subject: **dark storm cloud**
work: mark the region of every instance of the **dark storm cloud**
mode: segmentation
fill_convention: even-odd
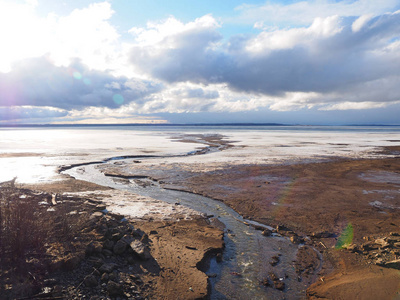
[[[143,71],[167,82],[220,83],[226,83],[234,90],[267,95],[282,95],[286,92],[340,93],[344,89],[350,91],[354,88],[367,87],[369,82],[388,79],[387,85],[393,89],[400,84],[400,45],[398,41],[400,34],[400,12],[374,17],[358,28],[353,24],[358,18],[350,17],[345,18],[333,17],[317,20],[309,28],[298,28],[273,32],[263,32],[256,36],[238,36],[231,39],[228,43],[224,43],[214,27],[206,27],[189,30],[167,37],[157,45],[135,46],[131,52],[131,63]],[[383,95],[377,101],[391,101]],[[164,44],[171,44],[175,47],[159,48]]]
[[[88,106],[116,108],[122,105],[138,100],[150,94],[159,90],[159,86],[148,81],[129,79],[125,77],[116,77],[106,72],[97,71],[89,69],[78,61],[74,61],[69,67],[57,67],[44,57],[27,59],[17,63],[11,72],[7,73],[0,73],[0,106],[42,106],[55,107],[65,109],[81,109]]]

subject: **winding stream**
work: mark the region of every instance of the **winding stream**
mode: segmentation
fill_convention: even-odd
[[[249,223],[252,221],[245,220],[236,212],[221,202],[205,197],[186,192],[163,189],[159,184],[154,183],[145,187],[136,184],[133,180],[121,182],[118,178],[107,177],[100,171],[113,163],[116,159],[110,159],[100,163],[87,164],[64,169],[62,172],[78,179],[117,189],[126,191],[164,201],[173,204],[177,202],[207,215],[213,215],[226,226],[224,237],[226,247],[223,254],[223,261],[218,263],[212,258],[207,274],[213,274],[210,278],[212,288],[211,299],[305,299],[305,285],[297,280],[297,276],[293,264],[299,246],[291,243],[288,238],[278,236],[264,237],[260,231],[251,226],[245,225],[244,221]],[[264,286],[260,283],[271,272],[275,273],[285,284],[284,292],[273,288]],[[275,267],[269,263],[274,255],[279,255],[280,261]],[[130,163],[136,158],[119,158],[120,160]],[[266,227],[265,225],[257,224]]]

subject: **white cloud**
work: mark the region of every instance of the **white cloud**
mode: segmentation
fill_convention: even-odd
[[[367,102],[344,102],[326,106],[318,109],[328,111],[332,110],[360,110],[369,109],[382,108],[386,107],[390,105],[399,104],[400,102],[400,101],[398,102],[387,103]]]
[[[363,15],[361,16],[353,22],[352,26],[352,30],[353,32],[357,32],[361,30],[368,22],[369,21],[373,18],[373,15],[371,14],[366,14],[368,15]]]
[[[119,35],[116,29],[108,21],[114,13],[109,2],[94,3],[83,9],[76,9],[66,16],[51,14],[44,18],[38,17],[35,8],[34,1],[29,1],[25,4],[15,4],[11,2],[0,2],[0,35],[2,43],[0,61],[0,72],[7,72],[11,70],[14,62],[27,58],[48,55],[57,66],[68,66],[72,59],[79,58],[92,68],[104,70],[112,69],[121,64],[119,56]]]
[[[357,0],[353,1],[347,0],[336,1],[332,0],[313,0],[309,1],[298,1],[289,4],[279,3],[275,3],[269,0],[266,4],[260,5],[242,5],[236,8],[240,15],[228,20],[234,23],[238,22],[254,24],[264,22],[264,26],[277,25],[281,27],[290,26],[303,26],[311,24],[317,18],[325,18],[330,16],[337,15],[344,17],[349,17],[365,15],[371,15],[375,16],[390,12],[394,9],[399,6],[398,0]]]

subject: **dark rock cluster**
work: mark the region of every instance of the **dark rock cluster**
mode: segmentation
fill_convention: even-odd
[[[364,237],[364,242],[360,244],[351,244],[345,247],[346,249],[354,253],[357,253],[364,256],[367,260],[375,264],[386,267],[391,268],[400,269],[400,233],[396,232],[392,232],[386,236],[380,237]]]

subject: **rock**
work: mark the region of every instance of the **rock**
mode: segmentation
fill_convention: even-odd
[[[269,274],[271,279],[273,280],[271,281],[279,281],[279,278],[275,273],[271,272]]]
[[[377,244],[383,248],[388,247],[390,244],[383,239],[381,238],[382,239],[377,239],[375,240],[375,244]]]
[[[124,292],[123,291],[123,286],[120,284],[113,281],[109,281],[107,285],[107,291],[110,296],[113,297],[119,296],[123,296]]]
[[[311,237],[316,238],[329,238],[334,236],[333,234],[326,231],[321,231],[323,232],[315,232],[311,234]]]
[[[121,239],[123,235],[121,234],[123,233],[117,232],[112,234],[112,239],[113,241],[117,241]]]
[[[98,211],[96,212],[94,212],[90,217],[90,219],[97,219],[103,216],[103,213]]]
[[[393,254],[397,256],[399,256],[400,254],[400,250],[398,249],[394,249],[390,252]]]
[[[272,257],[269,263],[270,263],[271,266],[276,266],[279,262],[280,261],[279,256],[276,255]]]
[[[353,253],[358,251],[358,246],[355,244],[351,244],[347,246],[346,249]]]
[[[93,256],[89,258],[88,257],[88,262],[89,262],[93,265],[98,268],[104,264],[104,262],[101,258],[97,257],[93,257]]]
[[[396,232],[392,232],[391,231],[390,236],[400,236],[400,233]]]
[[[109,274],[109,280],[114,281],[114,282],[117,281],[118,277],[118,273],[115,269],[113,272]]]
[[[217,253],[216,257],[216,261],[220,263],[221,261],[222,263],[223,259],[222,253]]]
[[[111,250],[113,249],[115,243],[111,240],[108,240],[108,239],[104,241],[103,246],[104,249]]]
[[[271,286],[271,284],[269,280],[267,279],[269,278],[266,278],[262,280],[262,284],[267,287]]]
[[[128,245],[136,239],[131,235],[125,234],[127,235],[125,235],[120,239],[123,241]]]
[[[108,273],[103,273],[100,279],[102,282],[108,282],[109,278]]]
[[[70,257],[65,259],[62,264],[62,268],[67,271],[71,271],[77,268],[80,263],[82,259],[77,255]]]
[[[365,251],[373,250],[377,250],[379,247],[380,246],[371,241],[367,241],[369,242],[366,242],[361,245],[361,249]]]
[[[262,235],[265,236],[271,236],[272,235],[272,231],[270,229],[266,229],[262,231]]]
[[[84,284],[88,287],[94,287],[98,285],[98,283],[97,278],[93,275],[90,275],[86,276],[84,280]]]
[[[57,279],[53,278],[48,278],[50,279],[45,279],[43,282],[44,285],[47,286],[54,286],[58,283]]]
[[[139,258],[143,260],[147,260],[150,259],[151,256],[149,250],[146,246],[146,245],[141,242],[138,240],[134,240],[134,241],[130,243],[130,246],[133,251]]]
[[[112,251],[107,249],[103,249],[102,252],[103,255],[107,257],[109,257],[113,255],[113,252]]]
[[[290,230],[290,229],[282,225],[277,225],[276,227],[276,231],[278,234],[285,235],[292,230]]]
[[[135,259],[133,255],[128,255],[126,259],[127,259],[127,263],[132,265],[133,264],[135,263]]]
[[[85,254],[88,256],[92,255],[94,253],[95,249],[95,247],[93,242],[89,243],[86,247],[85,252]]]
[[[111,273],[114,269],[116,266],[116,264],[112,263],[106,263],[102,265],[99,269],[100,272],[103,273]]]
[[[400,248],[400,242],[397,242],[393,244],[394,247],[399,248]]]
[[[99,204],[95,206],[95,209],[99,211],[102,211],[106,209],[106,205],[102,204]]]
[[[274,288],[278,290],[283,291],[285,288],[285,283],[282,281],[274,281]]]
[[[148,235],[147,234],[143,234],[142,239],[141,237],[140,242],[147,244],[149,241]]]
[[[396,269],[400,270],[400,259],[396,259],[398,260],[394,260],[386,262],[379,263],[379,265],[383,266],[384,267]]]
[[[122,254],[126,251],[127,245],[127,244],[124,240],[120,239],[121,240],[118,240],[116,244],[115,244],[113,248],[113,252],[117,255],[121,255]]]
[[[299,244],[305,241],[304,240],[304,239],[296,235],[290,237],[290,241],[294,244]]]

